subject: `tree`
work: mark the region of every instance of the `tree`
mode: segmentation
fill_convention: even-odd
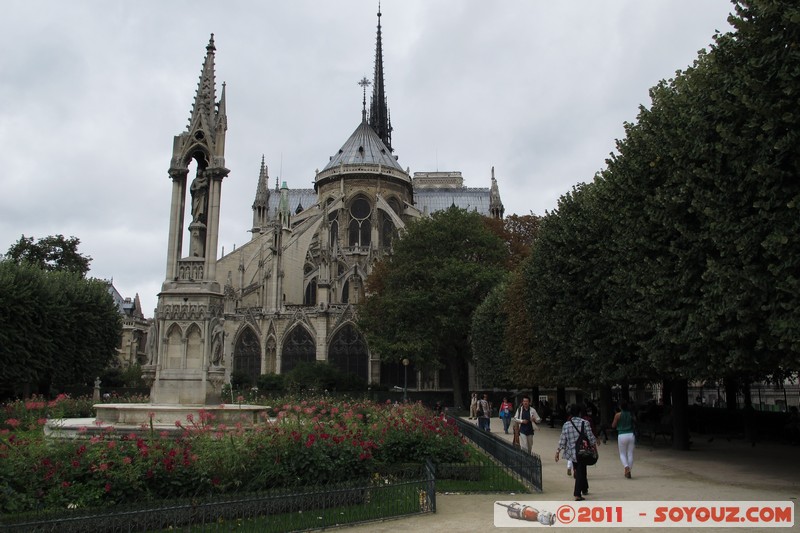
[[[485,222],[490,230],[504,242],[508,252],[506,266],[511,272],[511,282],[495,288],[477,310],[473,319],[472,348],[479,379],[484,386],[505,388],[530,386],[540,382],[532,377],[542,378],[536,366],[531,347],[532,327],[524,306],[524,285],[519,274],[520,266],[530,255],[540,227],[541,217],[532,214],[522,216],[512,215],[503,219],[486,218]]]
[[[487,387],[507,389],[516,384],[511,357],[506,347],[506,334],[508,327],[508,316],[506,311],[505,300],[507,293],[507,283],[502,283],[495,286],[489,294],[476,309],[473,315],[470,335],[472,352],[478,381],[483,387]]]
[[[514,214],[502,219],[486,218],[485,221],[490,230],[503,240],[508,251],[507,269],[514,272],[530,254],[541,224],[541,217],[531,214],[522,216]]]
[[[365,333],[372,352],[379,354],[382,360],[396,362],[408,357],[419,368],[448,368],[452,379],[455,406],[463,406],[466,399],[467,362],[471,357],[469,335],[473,311],[482,302],[493,286],[503,279],[507,254],[502,241],[488,230],[481,215],[454,207],[411,222],[384,265],[373,272],[367,282],[368,294],[359,312],[359,326]]]
[[[0,361],[3,371],[0,375],[0,389],[18,394],[37,392],[48,393],[52,389],[85,382],[97,376],[113,359],[121,334],[121,317],[104,281],[84,279],[78,272],[49,272],[26,262],[18,263],[6,260],[0,262]]]
[[[77,250],[80,240],[76,237],[65,238],[62,234],[42,238],[35,242],[33,237],[26,237],[22,235],[20,239],[9,248],[5,257],[17,263],[27,262],[49,271],[65,271],[79,273],[83,278],[88,273],[91,257],[80,254]]]

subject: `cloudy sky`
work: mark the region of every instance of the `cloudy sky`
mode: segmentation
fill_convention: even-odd
[[[277,175],[292,188],[306,188],[360,122],[362,98],[358,80],[373,73],[377,2],[373,0],[210,1],[200,0],[4,0],[0,22],[0,254],[22,235],[38,237],[61,233],[81,239],[80,252],[93,258],[89,276],[112,279],[123,296],[140,295],[146,315],[151,317],[166,270],[166,246],[171,185],[168,175],[173,136],[185,131],[210,33],[215,33],[217,83],[227,82],[228,124],[225,165],[232,171],[223,183],[220,246],[227,251],[247,241],[261,156],[265,155],[272,183]],[[382,21],[386,90],[394,130],[392,140],[401,165],[415,171],[460,170],[468,187],[488,187],[494,165],[506,214],[542,214],[556,207],[558,198],[577,183],[591,181],[623,133],[623,121],[634,121],[639,104],[649,104],[648,89],[694,62],[698,50],[709,46],[715,31],[730,31],[726,18],[734,7],[726,0],[535,0],[521,1],[453,0],[382,0]]]

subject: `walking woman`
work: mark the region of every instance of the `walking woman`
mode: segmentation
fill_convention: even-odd
[[[635,445],[634,426],[635,419],[629,409],[629,405],[627,400],[620,401],[620,410],[615,416],[612,423],[612,428],[616,428],[618,435],[618,446],[620,459],[624,468],[624,477],[631,479],[631,471],[633,464],[633,454]]]

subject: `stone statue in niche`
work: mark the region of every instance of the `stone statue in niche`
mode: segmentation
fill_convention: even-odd
[[[215,367],[222,366],[224,361],[224,319],[216,319],[213,324],[210,337],[211,339],[211,365]]]
[[[190,188],[192,199],[192,211],[193,223],[200,223],[205,224],[206,220],[206,216],[208,196],[208,179],[202,171],[198,171],[196,177],[192,182]]]

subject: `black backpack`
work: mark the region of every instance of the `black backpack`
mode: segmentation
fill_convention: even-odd
[[[575,443],[575,454],[577,461],[588,466],[595,465],[598,459],[598,455],[596,446],[592,445],[585,431],[585,421],[582,421],[582,423],[578,438]],[[572,420],[570,422],[577,431],[577,427]]]

